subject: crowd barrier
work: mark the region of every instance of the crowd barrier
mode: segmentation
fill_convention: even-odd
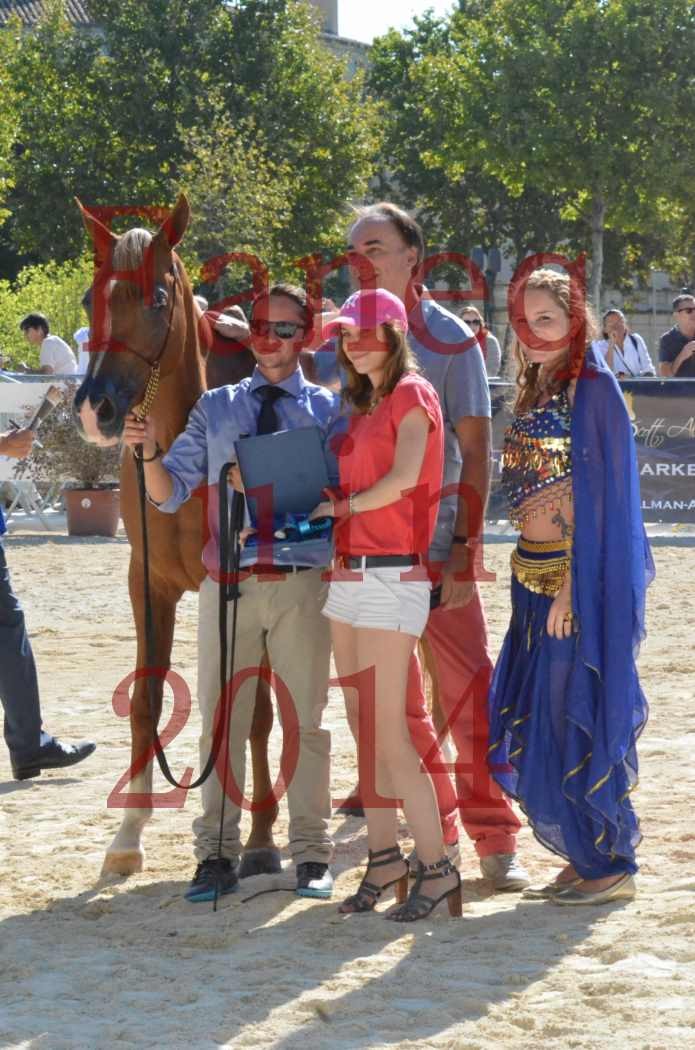
[[[636,439],[644,520],[648,522],[695,523],[695,379],[661,379],[641,378],[622,381],[620,385],[624,395]],[[504,431],[511,417],[514,387],[511,383],[492,380],[490,386],[493,410],[493,478],[487,517],[489,521],[504,521],[507,515],[504,497],[499,484],[500,460]],[[9,428],[9,417],[25,420],[40,402],[50,382],[46,376],[22,377],[20,383],[0,381],[0,432]],[[12,467],[0,456],[0,479],[12,476]],[[54,377],[59,383],[62,377]]]

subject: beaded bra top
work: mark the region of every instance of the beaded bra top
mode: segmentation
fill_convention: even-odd
[[[563,497],[571,498],[571,411],[566,389],[551,397],[547,403],[516,416],[506,431],[502,460],[501,482],[509,504],[511,524],[519,530],[529,518],[559,508]]]

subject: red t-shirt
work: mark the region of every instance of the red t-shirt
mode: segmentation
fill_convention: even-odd
[[[438,396],[432,385],[421,375],[409,373],[402,377],[391,394],[382,399],[371,414],[355,414],[350,417],[349,428],[338,451],[340,484],[344,496],[368,489],[387,474],[393,466],[399,424],[414,407],[424,408],[430,421],[425,455],[416,487],[410,495],[380,509],[356,514],[347,519],[336,529],[336,550],[341,555],[425,554],[431,541],[438,512],[443,470],[443,420]]]

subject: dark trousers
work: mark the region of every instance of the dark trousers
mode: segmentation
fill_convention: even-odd
[[[13,760],[17,762],[36,754],[42,741],[40,704],[36,667],[30,642],[26,630],[24,615],[18,600],[13,592],[3,547],[0,542],[0,699],[4,712],[4,736]]]

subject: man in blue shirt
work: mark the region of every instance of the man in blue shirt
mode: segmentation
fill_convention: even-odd
[[[349,234],[348,250],[369,259],[377,286],[396,294],[409,308],[408,342],[423,372],[438,392],[445,424],[445,460],[442,497],[434,538],[429,554],[434,593],[441,601],[432,611],[423,638],[437,698],[457,750],[457,800],[461,820],[478,853],[482,873],[499,890],[522,890],[531,880],[516,858],[516,834],[521,826],[507,799],[501,796],[487,769],[488,732],[487,687],[492,670],[485,617],[477,582],[456,577],[468,574],[482,536],[490,476],[490,399],[483,356],[474,335],[462,321],[431,298],[425,287],[414,282],[425,256],[423,232],[409,214],[386,201],[361,210]],[[425,720],[410,702],[419,692],[409,689],[409,722],[414,742],[423,757],[430,751]],[[442,778],[434,776],[446,843],[451,844],[449,803]],[[331,382],[336,355],[324,351],[315,354],[316,373],[322,381]]]
[[[234,444],[241,436],[314,426],[320,429],[326,449],[331,435],[340,425],[340,397],[305,380],[298,363],[301,344],[312,323],[304,291],[289,285],[277,285],[254,301],[251,321],[253,353],[257,363],[253,375],[234,386],[227,386],[205,392],[191,411],[186,428],[160,460],[153,425],[149,419],[142,425],[129,416],[123,438],[128,445],[142,444],[147,494],[163,513],[174,513],[204,481],[209,485],[210,537],[202,556],[209,574],[200,587],[198,692],[203,722],[200,744],[202,764],[210,753],[219,694],[218,590],[215,581],[219,579],[218,482],[222,466],[235,459]],[[331,897],[332,879],[328,866],[333,852],[327,824],[330,813],[329,771],[330,735],[320,724],[327,698],[330,652],[329,622],[321,614],[328,584],[321,578],[329,559],[329,547],[320,567],[300,543],[283,543],[282,563],[263,553],[263,564],[258,564],[258,547],[246,544],[242,565],[256,568],[247,576],[241,575],[234,667],[236,672],[262,666],[266,654],[272,671],[285,685],[294,704],[298,723],[298,762],[288,787],[290,850],[297,870],[297,893],[302,896]],[[186,896],[189,901],[211,900],[216,891],[230,893],[237,887],[236,867],[240,852],[240,807],[228,797],[225,804],[221,848],[218,852],[223,787],[214,772],[202,787],[203,814],[193,822],[197,869]],[[238,790],[243,793],[246,743],[250,733],[256,690],[254,674],[239,689],[233,701],[230,731],[231,768]],[[285,717],[285,732],[292,732]],[[241,484],[234,470],[235,485]]]
[[[14,779],[23,780],[39,776],[43,769],[63,768],[80,762],[95,750],[96,745],[90,741],[74,745],[64,744],[43,730],[42,724],[37,673],[30,641],[27,633],[23,611],[13,591],[2,542],[0,544],[0,699],[4,712],[4,735],[9,750]],[[0,456],[24,459],[30,452],[34,436],[30,429],[20,429],[0,436]],[[6,532],[4,519],[0,508],[0,537]]]

